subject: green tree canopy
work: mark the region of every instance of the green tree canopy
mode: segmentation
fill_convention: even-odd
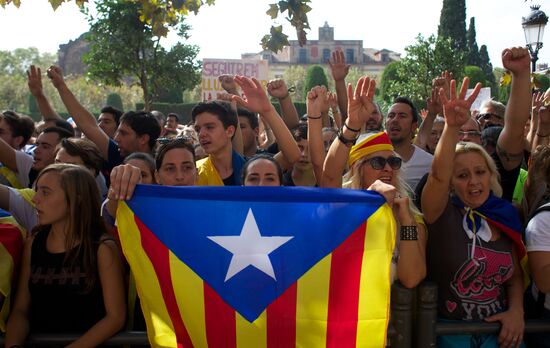
[[[380,98],[387,103],[391,102],[395,96],[390,95],[389,90],[390,90],[391,82],[395,81],[399,81],[398,71],[400,62],[396,61],[392,62],[386,66],[382,74],[380,84]]]
[[[306,76],[304,86],[304,98],[311,89],[316,86],[324,86],[328,88],[328,80],[323,68],[319,65],[313,65],[308,67],[306,71]]]
[[[482,45],[480,48],[480,58],[481,62],[480,67],[483,71],[485,75],[487,80],[491,83],[491,87],[492,95],[495,95],[497,92],[497,86],[495,78],[493,71],[493,67],[491,63],[486,45]]]
[[[470,86],[475,86],[478,82],[482,84],[483,87],[491,87],[492,85],[490,81],[488,81],[485,74],[480,67],[476,66],[469,65],[464,68],[464,74],[470,78]]]
[[[443,0],[443,4],[440,17],[440,23],[438,29],[438,36],[449,38],[453,41],[453,47],[463,52],[467,52],[466,24],[465,26],[466,14],[466,7],[465,0]]]
[[[107,97],[106,103],[105,105],[111,106],[118,109],[118,110],[123,111],[123,105],[121,96],[117,93],[109,93]]]
[[[389,87],[386,93],[387,98],[391,98],[395,96],[405,96],[409,98],[420,108],[426,105],[426,99],[431,95],[432,83],[433,79],[441,75],[442,72],[446,70],[452,73],[456,80],[460,80],[464,73],[464,54],[454,49],[450,38],[437,38],[433,35],[425,39],[422,35],[418,35],[416,43],[405,48],[406,55],[397,66],[396,79],[390,80]]]
[[[187,45],[180,42],[173,47],[169,51],[161,46],[159,37],[155,36],[152,26],[140,21],[140,13],[144,10],[140,2],[130,2],[118,0],[105,0],[96,4],[97,15],[93,15],[87,12],[87,17],[90,24],[90,32],[86,39],[90,42],[90,50],[85,56],[84,60],[89,67],[88,75],[94,79],[110,85],[118,86],[128,79],[142,88],[145,107],[148,111],[151,102],[158,98],[161,91],[176,89],[182,91],[193,87],[199,82],[200,76],[198,71],[200,66],[195,60],[198,50],[196,46]],[[182,41],[188,38],[187,33],[189,26],[184,22],[184,18],[180,16],[180,21],[177,29]]]

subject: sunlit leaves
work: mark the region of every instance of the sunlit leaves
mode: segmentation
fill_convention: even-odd
[[[286,11],[286,20],[288,21],[295,27],[299,44],[302,46],[307,42],[307,38],[306,29],[310,29],[308,20],[307,13],[311,11],[311,7],[308,4],[310,0],[282,0],[275,4],[270,4],[267,12],[265,13],[273,19],[277,19],[279,12],[282,16]],[[270,34],[263,36],[261,43],[263,48],[277,52],[281,50],[284,45],[288,45],[288,36],[282,33],[282,26],[271,26]],[[281,28],[280,32],[278,28]]]
[[[289,45],[288,36],[282,32],[282,26],[272,26],[270,30],[270,34],[263,37],[261,41],[262,48],[265,50],[271,50],[275,52],[280,51],[285,45]]]
[[[154,35],[158,37],[165,37],[170,29],[176,26],[180,23],[182,18],[192,13],[197,14],[200,8],[205,5],[213,5],[216,0],[126,0],[141,5],[140,20],[150,26]],[[267,15],[273,20],[277,19],[279,15],[283,15],[286,20],[295,28],[300,47],[306,44],[307,38],[306,30],[310,29],[307,15],[311,10],[309,4],[312,0],[282,0],[277,3],[270,5]],[[276,52],[281,50],[284,45],[288,45],[288,36],[277,29],[280,27],[275,25],[271,27],[270,33],[264,36],[261,41],[263,48]],[[63,3],[75,2],[80,8],[89,1],[87,0],[48,0],[55,11]],[[10,3],[19,8],[21,0],[0,0],[0,6],[4,7]],[[98,5],[103,1],[97,0],[95,3]]]

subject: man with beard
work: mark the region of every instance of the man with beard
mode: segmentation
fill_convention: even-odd
[[[430,169],[433,156],[412,143],[416,130],[418,127],[419,115],[417,110],[413,103],[407,98],[403,97],[397,97],[388,112],[385,125],[386,131],[394,147],[394,151],[402,158],[403,162],[401,169],[403,177],[412,190],[414,191],[419,181]]]

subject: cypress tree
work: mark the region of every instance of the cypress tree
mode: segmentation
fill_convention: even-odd
[[[493,67],[490,61],[490,59],[488,53],[487,47],[486,45],[482,45],[479,52],[480,58],[480,66],[484,73],[486,77],[487,81],[489,81],[492,92],[492,95],[495,95],[497,88],[495,77],[493,73]]]
[[[306,75],[304,87],[304,96],[307,96],[307,93],[314,87],[318,85],[320,86],[324,86],[328,88],[328,80],[323,68],[319,65],[313,65],[308,67],[306,71]]]
[[[466,14],[466,9],[465,0],[443,0],[443,5],[440,17],[440,23],[438,29],[438,36],[451,38],[455,48],[464,52],[467,52],[466,25],[465,26]]]
[[[488,53],[487,47],[486,45],[482,45],[479,52],[480,58],[480,66],[483,71],[489,80],[489,75],[492,76],[492,81],[494,81],[493,68],[492,63],[491,65],[490,59]]]
[[[476,40],[475,17],[471,17],[470,22],[467,33],[468,52],[467,53],[467,64],[480,67],[481,63],[481,59],[479,49]]]

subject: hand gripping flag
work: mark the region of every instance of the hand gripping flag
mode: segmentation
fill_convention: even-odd
[[[157,347],[384,347],[389,316],[390,288],[390,267],[395,238],[395,223],[391,209],[379,194],[366,191],[334,189],[246,187],[185,187],[139,186],[132,200],[119,203],[117,221],[122,248],[134,274],[146,321],[150,343]]]
[[[19,264],[24,241],[26,233],[23,229],[8,212],[0,209],[0,298],[3,297],[3,301],[0,301],[0,332],[5,332],[6,328],[6,322],[9,314],[10,306],[12,299],[12,293],[15,293],[14,279],[15,281],[18,269],[19,271]]]

